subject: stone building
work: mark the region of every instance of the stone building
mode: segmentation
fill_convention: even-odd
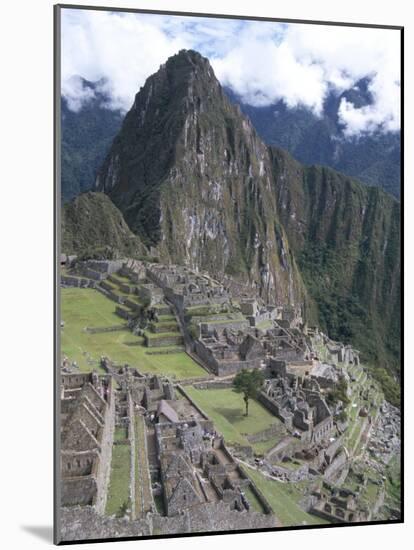
[[[62,375],[61,380],[61,500],[62,506],[85,505],[93,505],[98,512],[102,513],[105,507],[113,440],[114,422],[114,396],[111,375],[98,376],[95,372],[90,374],[70,374]]]
[[[251,481],[235,462],[225,447],[222,439],[214,434],[213,424],[209,421],[192,421],[188,422],[157,424],[155,428],[160,467],[160,477],[163,489],[164,508],[167,516],[177,516],[188,510],[194,510],[200,507],[223,503],[227,506],[227,510],[235,510],[241,512],[248,512],[251,508],[251,502],[246,496],[245,491],[250,491],[250,499],[255,498],[261,507],[263,514],[271,514],[273,510]]]
[[[357,501],[357,495],[352,491],[348,489],[335,487],[323,481],[321,488],[314,491],[312,504],[309,511],[312,514],[327,520],[333,523],[351,523],[365,521],[369,521],[370,517],[369,512],[360,508]]]
[[[277,376],[276,378],[266,380],[263,388],[259,395],[259,400],[274,414],[283,421],[289,431],[299,437],[304,443],[313,445],[329,439],[334,429],[333,416],[320,391],[319,384],[308,376],[302,378],[296,377],[292,378]]]
[[[237,333],[232,330],[226,325],[222,324],[221,331],[217,330],[205,332],[201,332],[200,338],[194,342],[195,351],[212,372],[218,376],[223,376],[236,373],[244,368],[250,369],[261,367],[266,356],[266,351],[258,338],[246,332],[242,332]]]
[[[147,267],[146,277],[162,289],[167,300],[173,304],[177,309],[179,314],[183,315],[184,309],[192,306],[213,305],[218,305],[226,303],[229,299],[229,295],[224,286],[205,274],[197,273],[184,266],[166,266],[157,264]]]

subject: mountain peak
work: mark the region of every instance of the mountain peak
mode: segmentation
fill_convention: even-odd
[[[188,49],[182,49],[177,53],[167,59],[166,65],[178,62],[182,63],[186,63],[193,67],[202,66],[206,66],[210,67],[210,63],[208,59],[204,57],[198,52],[196,50]]]
[[[194,50],[187,50],[183,49],[167,59],[165,63],[161,65],[158,71],[149,77],[144,85],[139,91],[136,98],[143,93],[148,92],[151,96],[158,93],[173,99],[179,95],[193,96],[195,91],[201,96],[207,92],[215,89],[220,90],[221,88],[208,59],[204,57],[198,52]]]

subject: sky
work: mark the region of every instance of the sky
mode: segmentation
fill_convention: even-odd
[[[80,77],[92,81],[102,80],[102,90],[108,97],[105,108],[126,111],[131,107],[136,93],[150,75],[157,71],[160,65],[181,49],[195,49],[208,58],[221,84],[230,87],[245,103],[255,106],[269,106],[281,100],[290,108],[307,108],[317,116],[322,116],[324,98],[332,91],[338,94],[355,86],[361,78],[369,78],[369,87],[373,100],[370,105],[359,108],[343,98],[340,103],[338,113],[345,138],[376,132],[392,132],[400,130],[400,35],[396,30],[255,21],[69,9],[62,9],[62,94],[66,97],[70,109],[77,111],[95,94],[90,88],[84,87]]]

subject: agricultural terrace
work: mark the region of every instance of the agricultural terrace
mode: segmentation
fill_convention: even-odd
[[[383,395],[379,388],[377,383],[366,375],[363,366],[358,366],[354,365],[348,368],[348,373],[356,379],[350,383],[352,394],[347,409],[347,414],[349,425],[345,443],[350,454],[355,456],[360,452],[363,441],[363,436],[369,428],[368,418],[359,416],[359,412],[363,406],[374,420],[378,413],[380,404],[383,400]]]
[[[133,334],[127,327],[126,322],[115,314],[116,304],[94,289],[65,288],[61,290],[61,317],[64,322],[64,326],[61,330],[61,354],[76,362],[81,372],[88,372],[95,368],[99,369],[100,358],[105,355],[117,364],[127,364],[136,368],[141,372],[168,376],[177,379],[205,377],[207,373],[183,351],[167,347],[158,348],[154,347],[148,348],[144,346],[144,339]],[[101,329],[106,327],[118,327],[116,331],[95,333],[89,332],[85,328],[96,328]]]

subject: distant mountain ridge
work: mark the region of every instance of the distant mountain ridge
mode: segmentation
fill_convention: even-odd
[[[109,98],[101,90],[102,81],[90,82],[80,77],[80,82],[83,87],[91,91],[91,99],[83,103],[82,108],[77,112],[71,110],[65,97],[63,95],[61,105],[62,129],[61,154],[62,159],[61,172],[61,194],[63,203],[67,202],[79,194],[92,188],[96,177],[96,173],[122,123],[123,116],[120,111],[112,110],[104,107]]]
[[[287,150],[299,161],[307,165],[317,164],[330,167],[356,178],[367,185],[380,187],[400,199],[400,133],[386,133],[380,132],[345,139],[338,117],[338,109],[341,99],[345,98],[358,108],[371,103],[372,99],[368,87],[368,79],[361,79],[355,86],[339,95],[332,92],[326,98],[322,117],[316,117],[310,110],[303,107],[289,108],[281,101],[266,107],[256,107],[246,104],[228,87],[223,88],[232,102],[239,105],[244,113],[248,115],[258,133],[267,145],[277,146]],[[78,112],[70,111],[66,98],[62,96],[62,201],[66,202],[81,192],[87,191],[93,187],[97,172],[122,124],[123,114],[119,111],[107,108],[110,98],[103,91],[102,81],[93,82],[80,78],[83,87],[92,91],[91,97]]]
[[[339,95],[331,91],[325,99],[322,116],[318,117],[305,107],[288,108],[282,100],[272,105],[264,107],[256,107],[246,104],[228,87],[224,88],[232,102],[239,104],[242,110],[251,120],[262,139],[269,145],[280,147],[290,152],[297,160],[307,165],[321,165],[331,167],[368,185],[380,187],[399,199],[400,195],[400,132],[375,132],[355,137],[345,137],[338,115],[338,111],[341,100],[345,99],[358,108],[371,104],[373,99],[369,91],[367,79],[361,79],[355,86]]]

